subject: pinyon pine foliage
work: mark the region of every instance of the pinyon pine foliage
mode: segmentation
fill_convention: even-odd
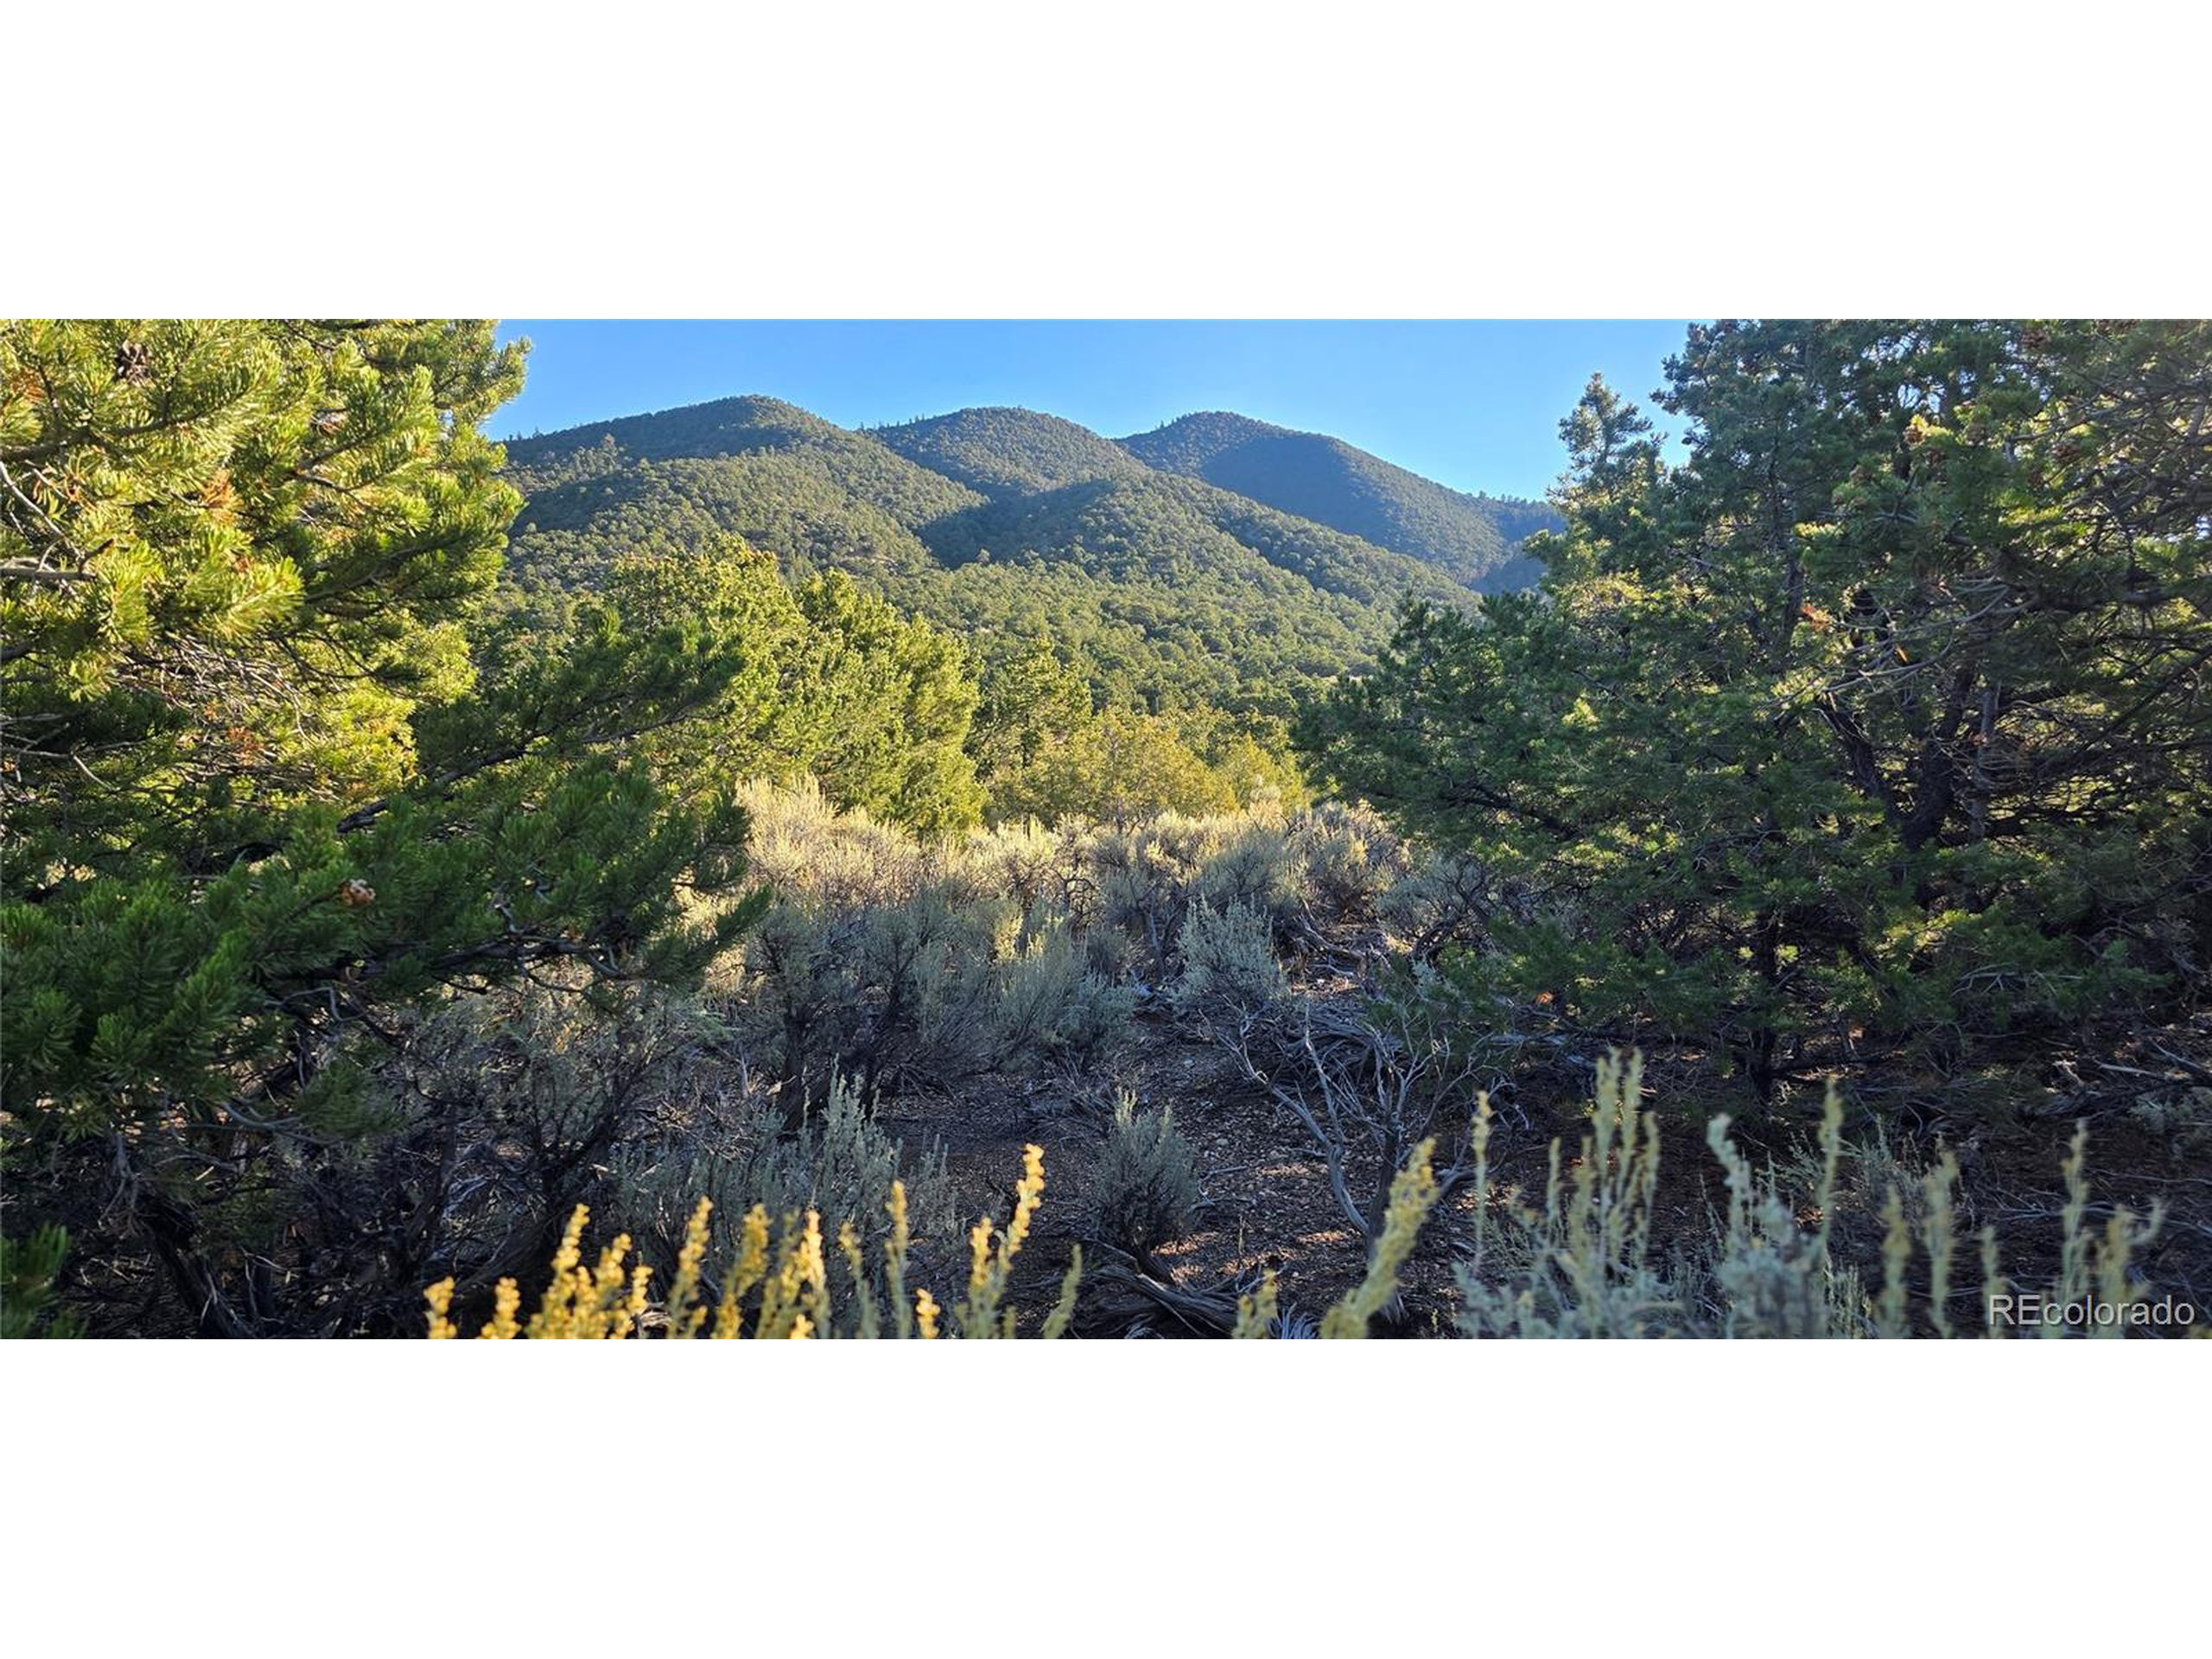
[[[2184,1014],[2212,957],[2212,328],[2204,323],[1728,323],[1693,329],[1660,401],[1689,424],[1689,458],[1669,466],[1646,420],[1597,381],[1561,429],[1573,455],[1564,531],[1531,543],[1547,567],[1540,594],[1491,597],[1478,618],[1415,606],[1376,674],[1334,692],[1303,730],[1327,780],[1537,891],[1546,902],[1525,918],[1502,918],[1479,978],[1497,991],[1546,1001],[1586,1030],[1649,1033],[1705,1045],[1749,1078],[1761,1099],[1824,1064],[1880,1059],[1952,1077],[2002,1039],[2030,1044]]]
[[[91,1243],[92,1218],[155,1257],[202,1330],[238,1335],[289,1326],[300,1294],[269,1268],[297,1155],[327,1142],[364,1087],[359,1060],[416,999],[559,961],[607,981],[692,973],[747,915],[686,907],[682,893],[730,887],[741,871],[741,814],[713,791],[672,798],[626,741],[710,706],[745,663],[743,643],[685,617],[630,613],[618,592],[596,599],[557,637],[485,664],[474,650],[518,500],[477,423],[519,385],[522,358],[482,323],[149,322],[0,324],[0,795],[6,804],[0,931],[8,976],[0,1063],[9,1179],[18,1205]]]

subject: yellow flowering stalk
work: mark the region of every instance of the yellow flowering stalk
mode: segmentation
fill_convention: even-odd
[[[1278,1287],[1274,1273],[1271,1270],[1265,1274],[1257,1290],[1239,1299],[1237,1319],[1231,1332],[1232,1339],[1263,1339],[1268,1338],[1279,1313]]]
[[[702,1196],[690,1219],[664,1310],[667,1337],[677,1339],[695,1338],[709,1316],[709,1310],[698,1299],[701,1268],[709,1242],[709,1223],[714,1205],[711,1199]]]
[[[512,1339],[520,1334],[520,1327],[516,1317],[520,1305],[520,1292],[517,1281],[512,1278],[502,1278],[496,1287],[493,1318],[479,1332],[480,1339]]]
[[[763,1278],[767,1271],[769,1226],[766,1208],[757,1203],[748,1212],[744,1221],[738,1259],[726,1280],[721,1300],[717,1312],[714,1335],[716,1339],[736,1339],[742,1332],[742,1300]]]
[[[532,1339],[550,1339],[567,1335],[580,1289],[577,1280],[584,1280],[582,1290],[588,1291],[588,1279],[581,1268],[582,1230],[588,1218],[588,1207],[581,1204],[574,1210],[554,1258],[551,1280],[537,1313],[531,1317],[527,1333]]]
[[[453,1339],[458,1337],[458,1327],[448,1318],[455,1286],[454,1279],[449,1277],[427,1287],[424,1295],[429,1310],[428,1336],[432,1339]]]
[[[859,1232],[849,1221],[841,1224],[835,1244],[853,1281],[855,1306],[840,1311],[830,1281],[820,1213],[788,1216],[773,1230],[765,1207],[755,1205],[742,1223],[736,1255],[711,1313],[703,1297],[713,1205],[702,1198],[690,1216],[659,1319],[649,1322],[652,1269],[632,1257],[632,1239],[619,1235],[588,1268],[582,1249],[589,1210],[579,1205],[563,1230],[544,1297],[524,1328],[518,1320],[521,1295],[512,1279],[499,1281],[493,1319],[479,1332],[482,1338],[620,1339],[658,1332],[669,1338],[817,1339],[848,1335],[873,1339],[887,1334]],[[884,1255],[893,1337],[936,1339],[947,1333],[986,1339],[1015,1335],[1015,1313],[1003,1305],[1013,1262],[1032,1233],[1044,1185],[1041,1148],[1027,1147],[1013,1214],[1002,1233],[985,1217],[970,1235],[971,1268],[967,1294],[951,1318],[926,1288],[907,1289],[911,1241],[904,1184],[894,1182],[887,1210],[892,1225]],[[1048,1339],[1064,1335],[1072,1323],[1083,1265],[1078,1248],[1040,1332]],[[429,1335],[448,1339],[460,1334],[450,1315],[455,1283],[450,1278],[426,1289]]]
[[[988,1216],[980,1219],[970,1235],[971,1259],[969,1293],[958,1313],[957,1324],[962,1334],[970,1338],[1014,1335],[1013,1310],[1000,1311],[1014,1261],[1027,1239],[1044,1187],[1042,1148],[1032,1143],[1024,1148],[1025,1172],[1016,1185],[1014,1210],[997,1249],[993,1249],[994,1224]]]
[[[1433,1168],[1433,1139],[1423,1141],[1393,1180],[1382,1231],[1375,1243],[1368,1270],[1363,1281],[1329,1310],[1319,1325],[1322,1338],[1364,1338],[1370,1322],[1395,1293],[1398,1273],[1411,1253],[1418,1235],[1440,1193]]]
[[[908,1309],[906,1291],[906,1269],[911,1242],[906,1192],[903,1181],[893,1180],[887,1208],[892,1224],[891,1235],[886,1244],[887,1289],[896,1326],[894,1335],[902,1340],[914,1336],[914,1314]]]

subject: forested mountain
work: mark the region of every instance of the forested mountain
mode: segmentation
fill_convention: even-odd
[[[1214,411],[1186,416],[1150,432],[1120,440],[1120,448],[1152,468],[1192,477],[1436,566],[1461,582],[1487,592],[1531,587],[1540,573],[1518,550],[1522,540],[1560,521],[1543,503],[1457,492],[1325,435],[1291,430],[1231,413]]]
[[[983,497],[943,475],[906,461],[869,435],[850,432],[785,402],[762,397],[743,397],[646,415],[623,417],[541,437],[511,440],[506,446],[510,474],[532,499],[560,486],[611,476],[642,463],[772,456],[787,464],[832,477],[842,492],[910,526],[982,504]]]
[[[510,476],[529,498],[515,535],[513,569],[524,586],[579,588],[618,553],[653,549],[696,550],[732,535],[777,556],[793,576],[842,569],[912,614],[957,632],[988,671],[1044,645],[1079,671],[1101,704],[1206,709],[1273,718],[1288,714],[1300,689],[1370,667],[1406,598],[1464,607],[1471,594],[1443,559],[1416,556],[1204,480],[1154,468],[1127,448],[1068,421],[1020,409],[977,409],[893,427],[851,432],[772,398],[745,397],[601,423],[509,444]]]
[[[1140,477],[1149,469],[1111,441],[1061,417],[1017,408],[976,408],[898,425],[869,429],[870,435],[904,456],[997,499],[1103,479]]]

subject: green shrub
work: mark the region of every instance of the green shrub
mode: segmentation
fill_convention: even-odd
[[[692,1115],[626,1145],[615,1161],[604,1212],[637,1242],[646,1262],[666,1272],[679,1253],[698,1198],[709,1199],[719,1216],[740,1218],[757,1207],[777,1217],[813,1211],[835,1235],[849,1226],[871,1253],[882,1244],[894,1187],[911,1225],[923,1238],[949,1236],[953,1226],[953,1195],[943,1147],[931,1145],[909,1162],[901,1142],[882,1131],[850,1080],[840,1077],[820,1103],[802,1104],[796,1116],[767,1090],[741,1087],[702,1103]]]
[[[2178,1158],[2200,1158],[2212,1150],[2212,1087],[2181,1084],[2163,1091],[2145,1095],[2130,1108],[2129,1117],[2151,1133],[2167,1141]]]
[[[1837,1066],[1930,1071],[1942,1088],[1976,1068],[2057,1060],[2193,1014],[2212,947],[2211,705],[2202,676],[2212,651],[2202,387],[2212,372],[2212,324],[2170,322],[1765,320],[1693,326],[1659,398],[1688,432],[1689,454],[1675,465],[1649,420],[1596,378],[1567,421],[1562,530],[1538,538],[1541,590],[1488,596],[1478,613],[1414,602],[1372,673],[1339,679],[1301,722],[1300,739],[1325,785],[1382,803],[1395,822],[1573,901],[1540,928],[1491,926],[1499,988],[1555,1003],[1586,1029],[1644,1030],[1706,1051],[1744,1077],[1762,1109],[1779,1104],[1794,1077]]]
[[[1391,937],[1417,959],[1430,960],[1448,946],[1483,944],[1487,937],[1487,922],[1497,898],[1497,874],[1474,857],[1424,848],[1408,850],[1406,874],[1376,899],[1376,916]]]
[[[1188,909],[1178,941],[1182,972],[1172,988],[1171,1000],[1178,1014],[1207,1020],[1228,1017],[1241,1020],[1268,1016],[1281,1007],[1290,996],[1287,980],[1274,950],[1272,930],[1264,914],[1235,900],[1219,912],[1194,900]]]
[[[1156,1249],[1186,1235],[1195,1218],[1201,1197],[1195,1156],[1187,1141],[1175,1129],[1172,1109],[1139,1110],[1135,1096],[1124,1090],[1118,1099],[1102,1159],[1092,1180],[1085,1220],[1087,1236],[1125,1251],[1154,1277],[1165,1277],[1154,1255]]]
[[[1324,803],[1293,819],[1286,845],[1293,871],[1292,884],[1306,922],[1319,931],[1375,923],[1379,904],[1414,873],[1413,857],[1406,842],[1369,805]]]
[[[61,1228],[44,1225],[22,1239],[0,1236],[0,1339],[19,1339],[37,1337],[64,1338],[82,1335],[81,1324],[71,1313],[57,1310],[55,1284],[68,1251],[68,1233]]]
[[[1001,1063],[1028,1052],[1067,1059],[1078,1065],[1088,1065],[1112,1052],[1126,1037],[1136,996],[1133,987],[1116,984],[1087,965],[1085,952],[1062,925],[1038,931],[1027,948],[1003,963],[992,1035]]]
[[[1228,823],[1205,822],[1200,840],[1189,860],[1193,874],[1185,888],[1191,901],[1218,911],[1238,906],[1269,918],[1271,925],[1294,912],[1300,901],[1300,874],[1285,827],[1281,819],[1258,815],[1249,815]]]
[[[778,1076],[804,1093],[825,1093],[834,1075],[853,1073],[866,1093],[911,1074],[944,1082],[1004,1065],[1026,1056],[1087,1063],[1112,1047],[1124,1027],[1135,995],[1098,971],[1068,918],[1068,848],[1028,825],[925,845],[858,815],[833,812],[815,791],[754,787],[742,792],[754,817],[758,866],[774,886],[776,900],[715,982],[729,998],[730,1017],[747,1048],[772,1052]]]
[[[1179,929],[1208,833],[1195,821],[1171,813],[1129,828],[1099,828],[1083,838],[1082,855],[1089,881],[1089,899],[1083,919],[1093,927],[1122,937],[1144,971],[1159,982],[1169,976]]]
[[[979,889],[1010,899],[1024,913],[1044,912],[1066,917],[1071,910],[1071,887],[1078,877],[1075,837],[1046,828],[1032,819],[971,832],[961,847]]]
[[[458,1001],[417,1032],[385,1076],[384,1103],[397,1119],[370,1147],[296,1178],[305,1190],[284,1204],[315,1218],[302,1241],[357,1281],[379,1285],[391,1272],[406,1274],[398,1308],[382,1301],[347,1316],[347,1328],[382,1329],[409,1315],[423,1279],[449,1274],[468,1300],[545,1258],[568,1216],[581,1204],[620,1226],[663,1273],[675,1262],[695,1200],[706,1196],[733,1220],[759,1203],[778,1216],[813,1208],[834,1228],[850,1219],[868,1238],[895,1181],[904,1178],[915,1226],[925,1238],[950,1236],[953,1208],[943,1152],[931,1146],[910,1154],[874,1122],[866,1096],[841,1077],[815,1099],[748,1066],[727,1024],[697,999],[638,988],[624,997],[588,999],[569,988],[537,987]],[[400,1186],[413,1194],[408,1209],[395,1217],[380,1197]],[[378,1257],[357,1262],[346,1252],[373,1244]]]

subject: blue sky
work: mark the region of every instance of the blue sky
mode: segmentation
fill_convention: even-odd
[[[500,337],[533,342],[525,391],[490,422],[496,436],[522,435],[732,395],[769,394],[845,426],[896,422],[973,405],[1014,404],[1049,411],[1117,438],[1198,410],[1229,410],[1293,428],[1328,433],[1461,490],[1541,496],[1564,465],[1556,427],[1594,370],[1648,409],[1663,359],[1683,340],[1682,322],[1470,321],[514,321],[503,324]]]

